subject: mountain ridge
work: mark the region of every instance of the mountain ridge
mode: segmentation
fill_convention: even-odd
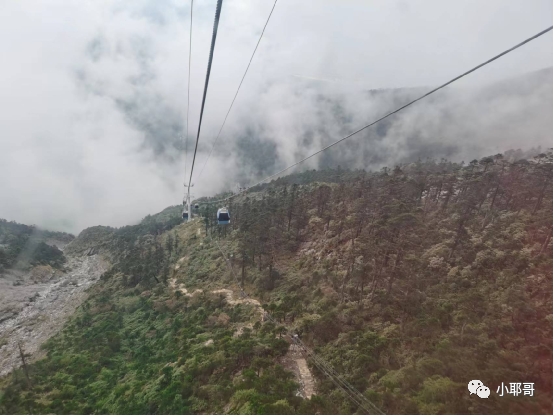
[[[384,413],[436,414],[440,413],[545,414],[550,412],[553,358],[548,351],[551,346],[553,310],[547,300],[553,294],[551,248],[553,229],[553,153],[548,151],[529,160],[517,158],[515,153],[491,156],[464,164],[429,159],[376,172],[310,171],[253,190],[230,200],[231,225],[219,227],[213,217],[217,206],[203,205],[198,220],[181,224],[178,205],[133,227],[101,230],[97,242],[104,243],[107,235],[113,245],[108,253],[113,263],[63,330],[46,343],[47,357],[28,368],[33,384],[29,386],[21,369],[2,381],[0,404],[10,414],[24,413],[29,406],[36,413],[106,413],[353,414],[362,412],[308,355],[303,356],[314,379],[314,395],[308,400],[296,395],[301,388],[299,362],[289,359],[294,333]],[[497,396],[497,386],[509,381],[534,384],[535,396]],[[489,400],[469,395],[466,384],[478,378],[493,392]],[[237,302],[227,295],[244,291],[273,319],[261,319],[255,305]],[[83,232],[83,251],[93,248],[94,229]]]

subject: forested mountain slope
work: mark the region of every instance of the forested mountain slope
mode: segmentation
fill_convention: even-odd
[[[71,246],[103,250],[114,264],[66,328],[46,345],[48,357],[3,380],[0,407],[7,414],[31,413],[212,414],[364,414],[317,367],[311,367],[316,379],[316,395],[309,400],[296,396],[297,379],[280,365],[290,346],[285,333],[296,333],[382,411],[389,414],[545,414],[553,412],[553,305],[549,300],[553,290],[553,265],[551,239],[553,232],[553,152],[543,153],[532,160],[514,160],[498,155],[463,165],[431,159],[374,173],[330,171],[325,182],[301,181],[302,185],[279,182],[231,200],[232,224],[223,228],[213,221],[215,205],[202,205],[203,220],[178,225],[177,207],[159,221],[152,219],[136,227],[102,230],[99,240],[87,229]],[[231,304],[217,289],[238,289],[238,282],[277,321],[261,320],[256,307],[248,303]],[[534,396],[497,395],[498,386],[513,382],[534,384]],[[492,390],[488,400],[469,394],[466,384],[477,378]],[[228,255],[238,281],[233,278],[221,253]]]
[[[65,261],[62,253],[58,248],[63,246],[72,240],[75,236],[62,232],[54,232],[45,230],[41,230],[35,227],[8,221],[4,219],[0,219],[0,274],[5,270],[14,267],[22,269],[35,265],[50,265],[55,268],[60,268]]]

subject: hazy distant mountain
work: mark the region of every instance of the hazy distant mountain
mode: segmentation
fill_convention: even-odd
[[[462,86],[449,87],[364,131],[323,153],[303,168],[345,166],[370,169],[432,157],[467,161],[510,148],[527,150],[541,145],[548,146],[553,125],[553,69],[549,68],[480,87],[467,88]],[[232,139],[215,152],[235,160],[229,182],[251,183],[252,178],[270,174],[331,143],[432,89],[432,87],[383,89],[341,93],[315,82],[293,86],[299,90],[298,102],[306,101],[302,119],[293,106],[286,114],[288,118],[282,121],[292,126],[283,130],[274,121],[268,122],[270,115],[252,113],[251,124],[245,116]],[[283,154],[294,154],[285,158]]]

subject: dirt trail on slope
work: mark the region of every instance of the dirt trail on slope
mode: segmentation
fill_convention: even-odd
[[[177,283],[177,279],[173,278],[170,282],[170,287],[176,291],[177,291],[181,292],[184,296],[188,297],[192,297],[193,295],[200,294],[204,291],[200,289],[197,289],[191,293],[185,288],[184,284],[180,283]]]
[[[234,299],[234,294],[232,290],[228,289],[220,289],[216,290],[213,290],[212,293],[217,294],[221,294],[225,295],[227,302],[232,305],[243,304],[250,304],[256,306],[261,314],[265,313],[264,312],[259,301],[251,298]]]
[[[315,392],[315,381],[306,361],[299,346],[295,344],[291,344],[288,353],[281,359],[281,363],[286,369],[295,373],[297,381],[300,386],[297,395],[305,399],[310,399]]]
[[[19,341],[25,352],[32,355],[31,361],[41,358],[40,347],[44,342],[61,329],[66,321],[87,296],[86,289],[96,282],[108,267],[97,255],[78,258],[68,258],[68,272],[62,275],[50,284],[24,285],[13,287],[14,292],[19,290],[27,292],[32,289],[36,289],[31,301],[25,302],[21,308],[0,323],[0,376],[4,376],[21,365],[18,348]]]
[[[305,399],[310,399],[315,392],[315,380],[309,368],[306,360],[303,356],[301,350],[297,345],[292,343],[286,355],[281,359],[280,363],[287,369],[295,374],[297,382],[300,386],[297,395]],[[259,301],[251,298],[247,298],[235,299],[233,290],[227,289],[217,289],[210,292],[214,294],[223,294],[230,305],[245,304],[250,304],[255,306],[259,313],[262,321],[264,320],[265,313]],[[180,291],[183,295],[191,297],[197,293],[202,293],[202,289],[196,289],[192,294],[181,284],[177,284],[176,277],[170,281],[170,286],[175,290]],[[245,327],[253,328],[253,324],[239,326],[233,337],[237,337],[241,335]]]
[[[211,293],[216,294],[223,294],[230,305],[245,304],[250,304],[258,307],[259,311],[263,314],[263,310],[259,301],[254,299],[248,298],[234,299],[234,292],[229,289],[219,289],[215,290],[212,290]],[[177,279],[173,278],[169,283],[170,287],[186,296],[191,297],[196,294],[202,293],[204,290],[197,289],[191,293],[182,283],[177,283]]]

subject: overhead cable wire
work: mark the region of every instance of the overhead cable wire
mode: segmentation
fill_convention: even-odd
[[[303,349],[307,355],[313,359],[313,362],[318,369],[330,378],[333,383],[345,392],[348,397],[358,406],[365,410],[369,415],[372,411],[363,404],[363,400],[369,403],[371,407],[380,414],[384,414],[381,410],[368,400],[357,390],[353,386],[342,379],[338,375],[332,374],[333,368],[331,372],[328,364],[323,364],[324,360],[316,356],[314,352],[305,346],[298,337],[291,335],[287,333],[288,337],[296,344],[301,343]],[[228,258],[225,254],[216,239],[215,242],[229,268],[234,279],[240,289],[242,297],[253,299],[245,291],[239,281]],[[264,310],[264,314],[275,324],[279,324],[269,313]]]
[[[327,362],[323,358],[319,356],[312,350],[307,347],[299,338],[296,338],[297,341],[308,355],[321,366],[325,368],[326,371],[335,376],[339,383],[340,383],[347,389],[352,393],[362,402],[364,402],[369,405],[369,407],[373,409],[380,414],[383,414],[382,410],[381,410],[374,404],[370,401],[350,383],[341,377],[341,375]]]
[[[373,410],[380,415],[385,414],[376,405],[369,400],[349,382],[341,377],[341,375],[327,362],[323,358],[319,356],[297,337],[287,334],[294,343],[299,346],[308,357],[312,359],[313,363],[321,372],[330,377],[333,383],[344,391],[351,400],[368,413],[371,414]],[[252,298],[245,290],[235,273],[228,255],[227,256],[216,239],[214,239],[215,243],[228,266],[232,276],[236,284],[239,288],[242,297],[252,299]],[[266,317],[276,324],[280,324],[271,316],[269,312],[265,311]],[[291,330],[286,328],[287,332]]]
[[[288,333],[290,330],[285,327],[288,336],[292,342],[301,346],[300,348],[311,358],[315,366],[330,379],[337,386],[344,391],[347,397],[355,403],[359,407],[370,415],[373,410],[380,415],[384,415],[384,412],[371,402],[351,384],[343,379],[339,375],[332,366],[325,361],[321,357],[317,356],[315,352],[307,347],[296,335]],[[242,298],[253,299],[244,289],[235,273],[231,263],[228,257],[224,252],[217,240],[214,240],[230,271],[232,276],[239,288]],[[265,315],[275,324],[279,323],[273,318],[269,312],[263,310]]]
[[[418,102],[462,78],[493,62],[498,59],[553,30],[553,25],[546,29],[521,42],[467,71],[411,101],[390,112],[374,121],[356,130],[342,138],[321,149],[310,155],[267,177],[231,196],[227,198],[207,203],[216,203],[228,200],[248,191],[252,188],[272,179],[323,152],[331,148],[364,130]]]
[[[384,412],[371,402],[360,392],[356,389],[348,382],[341,378],[339,374],[326,362],[321,357],[317,356],[315,352],[307,347],[298,337],[294,337],[293,340],[305,353],[305,355],[312,359],[312,362],[324,373],[332,380],[334,384],[341,388],[347,395],[363,409],[370,414],[371,414],[373,410],[380,415],[384,415]]]
[[[186,125],[186,129],[184,133],[185,135],[185,151],[184,170],[184,174],[185,186],[186,184],[187,148],[189,130],[189,119],[190,97],[190,86],[191,64],[192,37],[193,19],[193,0],[191,0],[190,17],[190,24],[189,47],[188,72],[187,95],[187,104]]]
[[[209,58],[204,89],[201,108],[194,154],[191,168],[189,184],[188,185],[188,196],[190,192],[190,188],[192,184],[192,178],[198,146],[199,141],[204,110],[207,93],[212,65],[215,46],[222,5],[222,0],[218,0],[217,3],[214,22],[212,38]]]
[[[332,374],[327,371],[326,368],[319,364],[319,362],[314,359],[312,359],[312,363],[324,374],[339,388],[344,392],[349,399],[353,401],[356,405],[362,409],[367,413],[371,415],[371,411],[360,401],[359,397],[354,394],[343,387]],[[300,350],[304,351],[304,354],[307,358],[313,358],[309,354],[305,352],[300,345]],[[294,337],[289,336],[296,345],[298,345],[297,341],[298,339]]]
[[[250,60],[244,73],[233,99],[218,133],[213,143],[209,154],[197,178],[199,178],[203,172],[212,154],[216,144],[226,123],[228,117],[230,113],[242,85],[250,67],[257,50],[262,39],[268,24],[278,1],[279,0],[275,0],[272,8],[266,21],[263,29],[253,52],[250,58]]]

